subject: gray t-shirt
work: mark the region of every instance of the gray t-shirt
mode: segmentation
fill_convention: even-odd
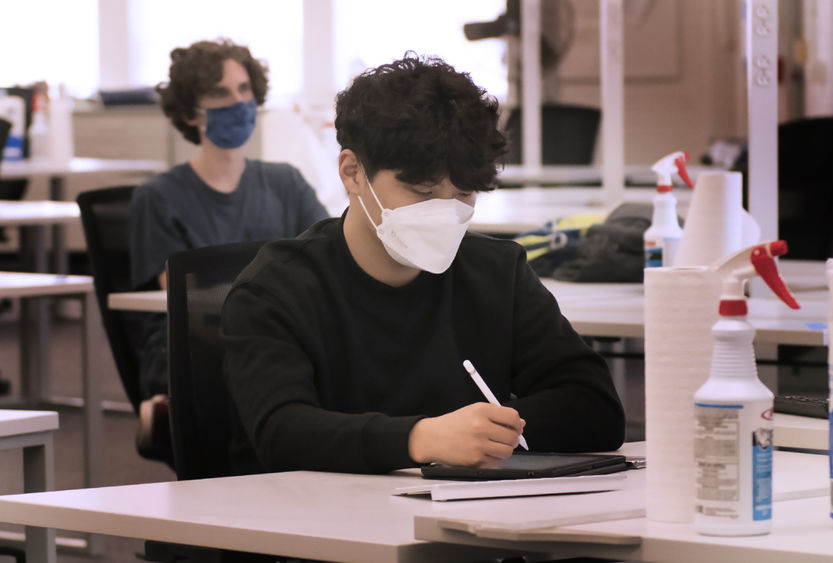
[[[197,175],[189,164],[181,164],[149,181],[135,190],[131,206],[130,227],[131,277],[134,287],[139,288],[151,283],[163,272],[167,258],[178,251],[226,243],[262,240],[276,240],[295,237],[317,221],[328,217],[328,213],[298,170],[289,164],[248,160],[238,186],[232,193],[221,193],[211,188]]]
[[[293,238],[321,219],[328,217],[327,211],[318,200],[315,192],[297,169],[288,164],[248,160],[238,186],[232,193],[221,193],[208,186],[187,163],[176,166],[136,189],[133,194],[129,224],[129,239],[131,259],[131,281],[135,289],[158,288],[157,278],[164,270],[167,257],[180,251],[225,243]],[[166,320],[163,314],[147,314],[142,320],[141,342],[137,343],[139,357],[142,394],[144,398],[167,391]]]

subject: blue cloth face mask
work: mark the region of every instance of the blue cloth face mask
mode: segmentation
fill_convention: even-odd
[[[218,108],[210,108],[205,110],[206,118],[205,136],[214,144],[220,148],[227,149],[234,149],[244,145],[254,131],[257,106],[255,100],[247,102],[241,102]]]

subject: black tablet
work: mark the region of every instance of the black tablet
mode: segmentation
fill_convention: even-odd
[[[495,480],[504,479],[526,479],[531,478],[607,474],[627,469],[625,456],[614,454],[575,454],[524,452],[516,452],[499,466],[487,468],[456,466],[433,464],[422,466],[421,470],[423,477],[433,479]]]

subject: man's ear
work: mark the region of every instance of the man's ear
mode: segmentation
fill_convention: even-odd
[[[361,187],[361,180],[364,173],[356,155],[351,149],[345,149],[340,152],[338,159],[338,168],[339,174],[346,191],[350,195],[359,195]]]

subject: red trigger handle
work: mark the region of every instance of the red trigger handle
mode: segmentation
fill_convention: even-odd
[[[787,251],[787,242],[780,240],[768,244],[764,244],[757,247],[751,252],[751,262],[756,271],[775,294],[786,304],[793,309],[798,309],[800,306],[786,286],[777,268],[774,257],[784,255]]]
[[[688,175],[685,165],[686,160],[689,158],[689,154],[687,152],[682,156],[678,156],[674,161],[678,173],[688,187],[694,188],[694,184]]]

